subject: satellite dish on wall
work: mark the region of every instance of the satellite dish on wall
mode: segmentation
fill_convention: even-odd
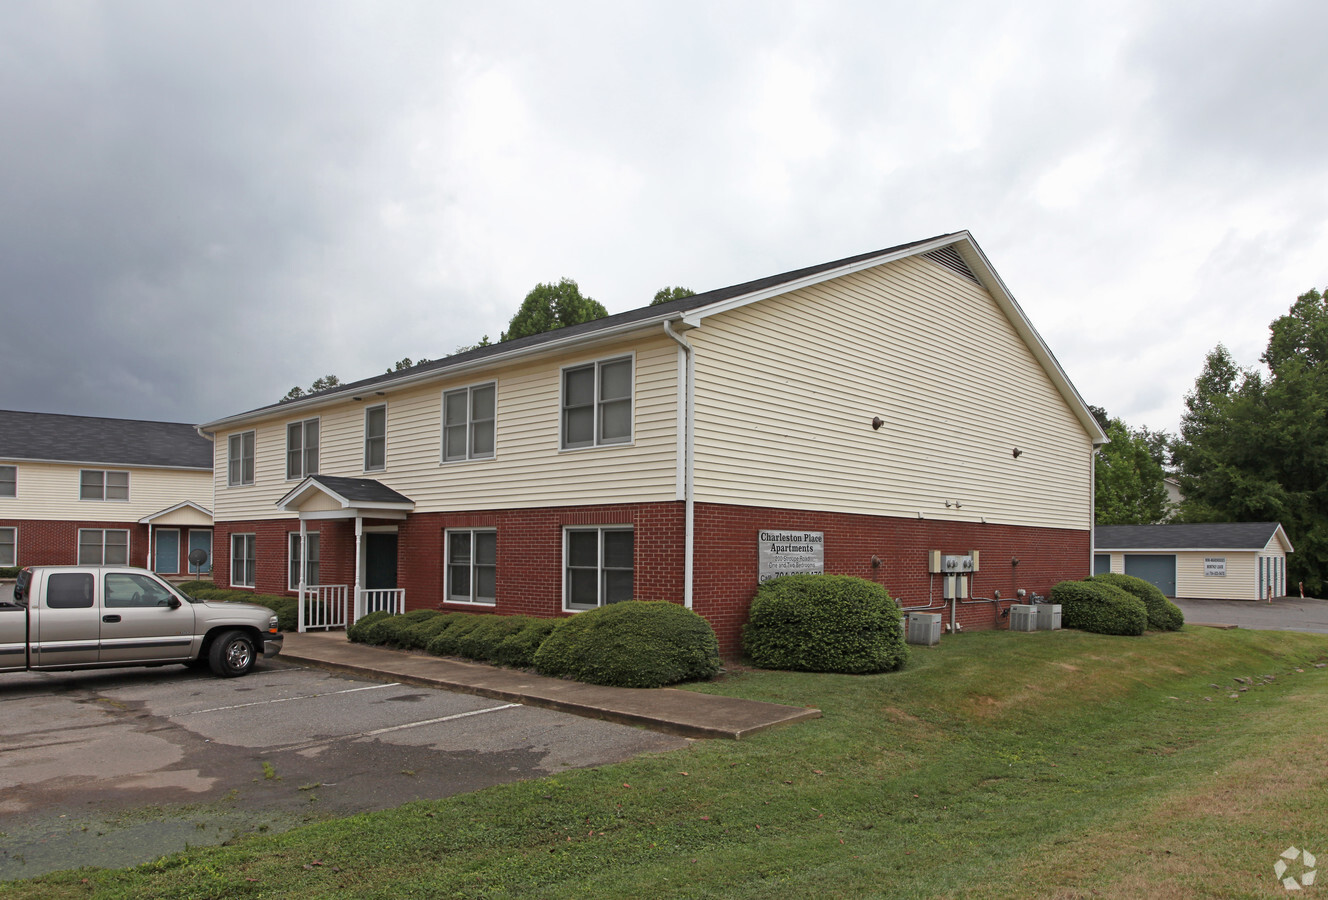
[[[188,563],[201,573],[202,568],[209,560],[209,552],[202,548],[194,548],[188,552]]]

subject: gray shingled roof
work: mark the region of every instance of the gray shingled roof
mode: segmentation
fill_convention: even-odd
[[[373,479],[336,476],[317,474],[309,478],[349,501],[357,503],[412,503],[412,500],[389,487]]]
[[[38,460],[113,465],[154,466],[203,469],[211,470],[213,465],[213,443],[200,435],[192,424],[132,420],[4,410],[0,410],[0,460]]]
[[[1095,547],[1099,550],[1255,550],[1264,548],[1281,526],[1276,522],[1258,522],[1254,523],[1195,523],[1191,524],[1098,526],[1095,530]]]
[[[536,347],[550,342],[598,332],[675,313],[686,312],[736,297],[765,290],[814,275],[878,257],[883,257],[958,234],[952,233],[911,242],[709,291],[655,306],[648,305],[592,321],[531,336],[493,344],[405,369],[346,384],[305,396],[300,400],[358,393],[382,383],[394,381],[407,376],[465,365],[489,356]],[[281,402],[247,411],[246,415],[280,407]]]

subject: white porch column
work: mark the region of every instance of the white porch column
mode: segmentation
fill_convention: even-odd
[[[301,514],[300,519],[300,563],[298,575],[298,586],[297,629],[300,633],[305,631],[306,623],[306,588],[308,563],[307,524],[305,518]]]
[[[355,519],[355,572],[354,595],[354,619],[357,620],[362,614],[361,598],[362,588],[361,557],[362,552],[361,547],[363,531],[363,517],[358,515]]]
[[[155,572],[155,554],[153,548],[153,525],[150,521],[148,524],[147,547],[147,564],[146,568],[150,571]]]

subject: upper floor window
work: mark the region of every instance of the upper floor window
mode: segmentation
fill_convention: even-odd
[[[380,471],[385,469],[386,439],[386,420],[387,414],[386,405],[378,405],[365,409],[364,462],[364,471]]]
[[[313,418],[291,423],[287,427],[287,479],[297,479],[318,473],[319,457],[319,418]]]
[[[254,482],[255,434],[252,430],[228,436],[228,486],[250,485]]]
[[[17,467],[13,465],[0,465],[0,497],[12,498],[16,497],[17,477]]]
[[[125,471],[93,470],[80,470],[80,500],[124,501],[129,499],[129,473]]]
[[[567,449],[631,442],[632,438],[632,403],[633,359],[629,356],[564,369],[562,388],[562,448]]]
[[[443,396],[443,460],[448,461],[493,457],[495,452],[496,388],[494,382],[445,392]]]

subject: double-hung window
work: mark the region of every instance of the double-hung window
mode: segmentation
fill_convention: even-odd
[[[297,532],[291,532],[288,538],[288,564],[289,572],[288,589],[293,591],[299,589],[302,558],[301,535]],[[306,532],[308,548],[308,567],[305,581],[306,587],[319,585],[320,536],[318,532]]]
[[[443,447],[442,454],[444,462],[495,457],[496,384],[490,383],[443,392]]]
[[[0,567],[12,567],[17,565],[16,547],[17,527],[0,527]]]
[[[13,498],[17,496],[17,467],[13,465],[0,465],[0,498]]]
[[[256,534],[231,534],[231,586],[246,587],[255,587],[256,553]]]
[[[364,471],[383,471],[386,467],[386,433],[387,411],[386,404],[370,407],[365,410],[364,441]]]
[[[78,564],[97,566],[129,565],[129,530],[113,529],[78,529]]]
[[[129,473],[125,471],[93,470],[80,470],[80,499],[99,501],[125,501],[129,499]]]
[[[627,356],[564,369],[562,375],[562,448],[567,449],[626,443],[632,441],[633,357]]]
[[[446,598],[448,602],[491,604],[496,603],[496,558],[497,536],[495,530],[448,530],[447,535],[447,579]]]
[[[254,480],[255,433],[253,430],[230,435],[228,439],[228,451],[227,482],[228,486],[252,485]]]
[[[612,527],[566,528],[564,550],[565,569],[564,588],[564,609],[571,611],[592,609],[603,605],[632,599],[634,588],[634,533],[631,527],[613,526]]]
[[[319,418],[313,418],[302,421],[289,423],[287,427],[287,480],[294,480],[318,473],[319,461]]]

